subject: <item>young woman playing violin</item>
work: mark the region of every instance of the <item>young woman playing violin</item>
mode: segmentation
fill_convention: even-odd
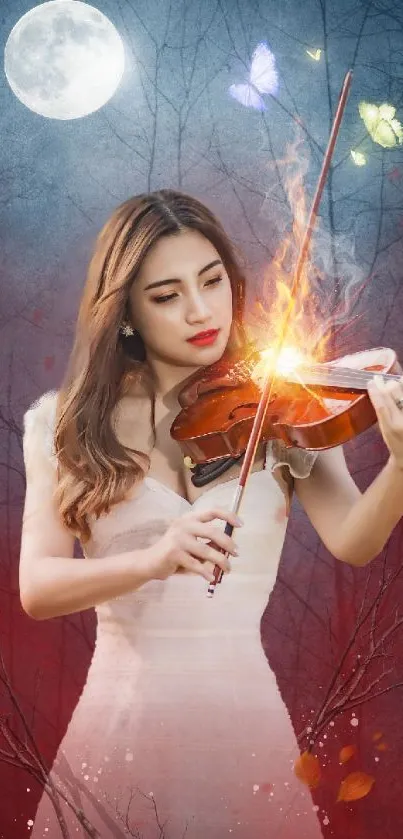
[[[98,237],[81,303],[74,346],[61,390],[43,395],[25,415],[24,451],[27,485],[21,545],[20,588],[22,605],[29,616],[41,620],[97,607],[97,643],[86,683],[51,772],[59,806],[44,792],[32,832],[34,838],[60,835],[62,821],[72,833],[81,823],[84,836],[154,838],[164,823],[164,839],[223,839],[230,831],[236,838],[319,839],[322,831],[308,791],[296,778],[292,767],[298,751],[292,725],[260,643],[260,621],[275,581],[286,528],[286,509],[293,489],[327,548],[339,560],[361,567],[378,555],[403,512],[403,384],[398,380],[386,389],[368,387],[390,459],[368,490],[361,495],[347,469],[341,448],[318,454],[269,442],[258,450],[242,508],[243,525],[230,509],[240,463],[198,490],[169,429],[179,411],[178,395],[189,375],[218,361],[243,340],[244,280],[227,237],[217,219],[197,200],[171,190],[132,198],[117,208]],[[206,584],[217,564],[226,574],[214,600],[206,598]],[[80,540],[85,559],[73,558],[75,537]],[[223,522],[234,524],[234,538],[224,535]]]

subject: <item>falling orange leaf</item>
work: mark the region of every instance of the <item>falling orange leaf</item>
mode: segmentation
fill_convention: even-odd
[[[339,758],[340,762],[344,764],[345,763],[353,757],[353,756],[356,752],[356,747],[353,745],[343,747],[340,751]]]
[[[311,788],[316,788],[320,782],[321,772],[318,758],[307,751],[303,752],[295,762],[294,769],[295,774],[299,780]]]
[[[340,786],[337,801],[354,801],[365,797],[370,791],[376,779],[362,772],[358,771],[349,774],[342,782]]]
[[[374,742],[378,741],[379,740],[383,737],[383,733],[379,731],[378,731],[374,733],[372,738]]]
[[[376,745],[376,749],[379,751],[386,751],[388,748],[388,746],[386,742],[381,742]]]

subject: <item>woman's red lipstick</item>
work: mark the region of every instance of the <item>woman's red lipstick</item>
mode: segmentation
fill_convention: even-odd
[[[187,339],[190,343],[200,346],[211,345],[216,339],[220,330],[217,329],[213,330],[209,330],[198,333],[191,338]]]

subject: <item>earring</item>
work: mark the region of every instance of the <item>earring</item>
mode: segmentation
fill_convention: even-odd
[[[121,324],[120,328],[120,332],[123,336],[128,337],[135,335],[135,331],[130,324],[126,322],[126,323]]]

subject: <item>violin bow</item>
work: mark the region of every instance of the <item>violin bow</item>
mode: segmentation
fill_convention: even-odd
[[[301,279],[303,268],[307,258],[318,211],[340,127],[352,82],[352,70],[349,70],[344,79],[340,94],[337,108],[317,185],[305,231],[301,244],[297,261],[287,309],[285,313],[279,339],[274,352],[273,363],[264,380],[262,391],[252,429],[244,457],[233,502],[232,512],[238,514],[246,486],[256,454],[273,388],[275,381],[275,373],[280,355],[283,348]],[[207,595],[212,598],[217,583],[222,582],[223,572],[217,564],[214,569],[214,579],[209,585]],[[224,531],[226,535],[232,536],[234,526],[227,522]]]

